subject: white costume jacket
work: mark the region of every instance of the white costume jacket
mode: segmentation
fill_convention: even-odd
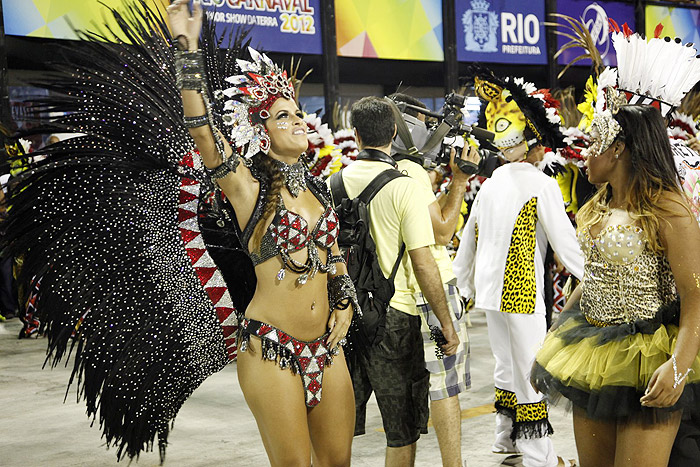
[[[502,311],[509,313],[545,314],[544,293],[544,260],[549,242],[567,270],[580,279],[583,274],[583,258],[574,229],[565,212],[563,198],[557,182],[528,162],[507,164],[494,171],[492,178],[484,183],[475,200],[453,265],[459,288],[464,297],[474,299],[476,308]]]

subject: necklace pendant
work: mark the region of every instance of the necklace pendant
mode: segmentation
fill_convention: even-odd
[[[286,186],[288,190],[293,197],[297,197],[301,191],[306,191],[307,187],[305,175],[307,170],[302,161],[296,162],[295,164],[289,165],[279,161],[278,162],[280,169],[284,176]]]
[[[297,280],[297,282],[299,285],[303,285],[307,283],[308,279],[308,274],[301,274]]]
[[[278,281],[282,281],[285,277],[286,276],[286,272],[284,268],[281,268],[278,272],[276,277]]]

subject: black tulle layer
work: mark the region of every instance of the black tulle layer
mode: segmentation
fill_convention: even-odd
[[[579,325],[565,332],[557,334],[566,344],[574,344],[586,338],[595,337],[597,344],[604,344],[613,341],[618,341],[636,333],[647,334],[653,334],[663,325],[678,325],[680,312],[680,302],[676,300],[661,307],[657,312],[654,318],[650,320],[637,320],[633,322],[610,326],[598,327],[591,324],[584,317],[581,310],[576,306],[560,315],[558,325],[573,319]]]
[[[700,400],[700,383],[687,384],[680,399],[672,408],[652,408],[640,406],[640,398],[645,394],[632,387],[620,386],[604,387],[599,391],[593,391],[589,392],[566,385],[550,374],[540,364],[534,363],[532,374],[532,378],[539,390],[546,394],[550,402],[555,405],[560,402],[563,395],[571,404],[586,411],[588,417],[600,420],[639,420],[652,423],[665,420],[671,412],[679,410],[697,410]]]
[[[639,419],[646,422],[653,422],[665,419],[671,412],[681,409],[695,409],[700,402],[700,378],[694,374],[700,370],[700,359],[696,359],[690,376],[681,397],[673,407],[663,409],[644,407],[639,403],[654,370],[667,361],[673,351],[678,331],[679,302],[675,301],[661,308],[652,320],[642,320],[613,326],[599,327],[589,324],[578,307],[560,316],[557,327],[548,336],[538,354],[532,372],[532,380],[540,391],[546,393],[551,403],[558,403],[563,395],[572,404],[586,411],[589,417],[602,420]]]

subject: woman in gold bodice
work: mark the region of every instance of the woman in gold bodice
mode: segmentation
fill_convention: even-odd
[[[584,278],[578,291],[579,303],[561,316],[557,327],[549,334],[537,356],[532,376],[533,385],[554,399],[562,395],[573,403],[576,444],[582,466],[666,466],[683,409],[697,403],[700,392],[700,255],[700,230],[680,189],[663,120],[658,110],[650,106],[625,105],[614,115],[607,112],[594,120],[591,146],[586,163],[590,182],[600,185],[599,191],[577,214],[579,240],[586,257]]]

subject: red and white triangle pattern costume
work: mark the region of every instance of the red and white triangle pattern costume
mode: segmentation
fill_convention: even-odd
[[[214,305],[217,317],[221,325],[229,361],[233,361],[237,354],[237,345],[236,338],[238,330],[238,317],[227,287],[220,271],[209,254],[204,243],[197,218],[201,183],[193,179],[182,177],[180,185],[178,212],[178,227],[188,255],[201,284]],[[194,159],[191,153],[183,158],[181,164],[190,168],[194,167]]]

